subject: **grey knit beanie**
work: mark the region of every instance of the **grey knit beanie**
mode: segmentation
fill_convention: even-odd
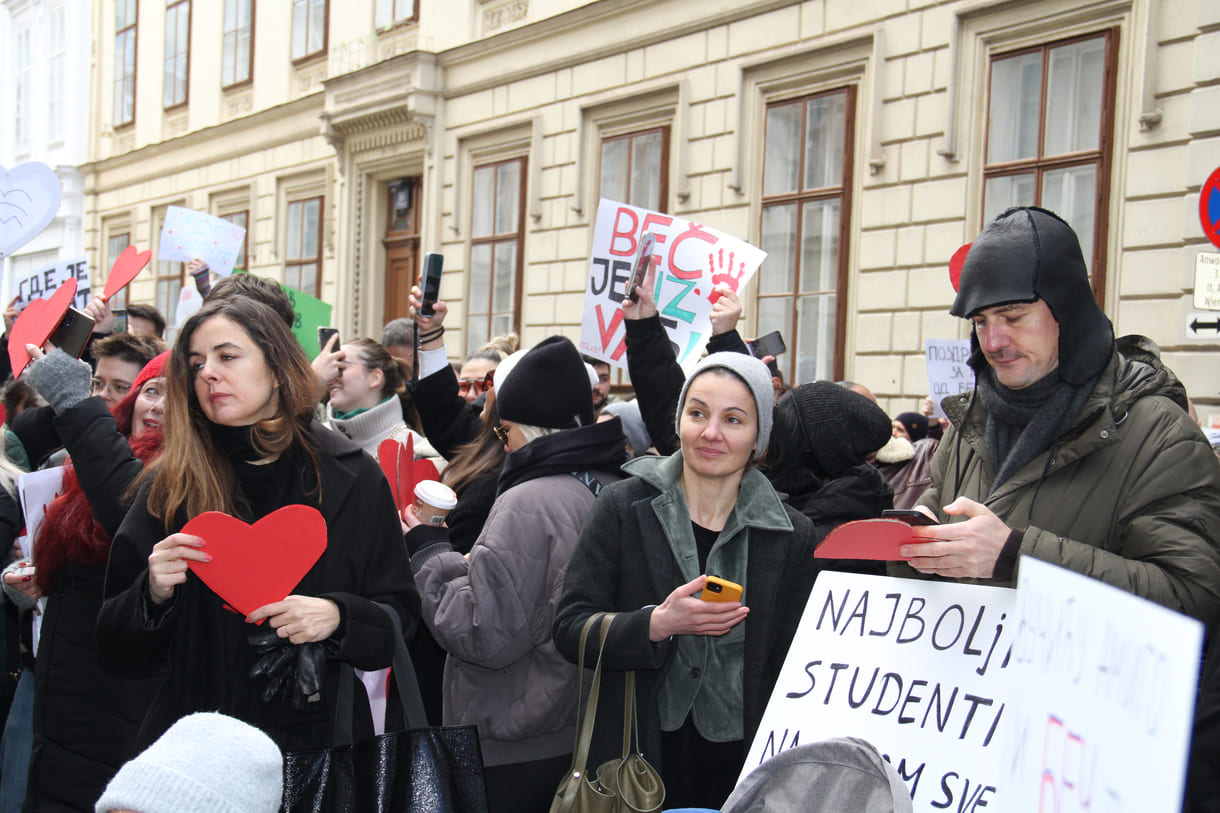
[[[763,362],[751,356],[734,352],[719,352],[708,355],[698,363],[686,380],[682,388],[675,417],[675,431],[680,435],[681,416],[691,382],[701,374],[711,369],[720,368],[729,370],[742,380],[751,392],[755,401],[758,414],[759,430],[753,457],[759,457],[766,451],[772,429],[774,405],[774,391],[770,372]]]
[[[132,810],[141,813],[276,813],[281,805],[283,762],[279,748],[265,733],[239,720],[217,713],[196,713],[180,719],[140,755],[123,766],[111,781],[95,806],[95,813],[107,813],[114,810]]]

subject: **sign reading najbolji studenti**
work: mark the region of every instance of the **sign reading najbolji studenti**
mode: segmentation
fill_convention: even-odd
[[[870,576],[826,571],[819,576],[745,763],[742,777],[779,751],[833,737],[853,735],[873,743],[908,784],[916,811],[995,809],[1002,787],[1001,737],[1011,690],[1006,672],[1014,631],[1015,590],[1006,588]]]

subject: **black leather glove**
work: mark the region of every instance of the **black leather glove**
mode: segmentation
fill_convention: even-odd
[[[249,636],[248,641],[262,656],[249,671],[248,678],[252,680],[268,678],[260,698],[265,704],[275,701],[289,705],[296,710],[304,710],[322,701],[322,685],[325,673],[326,649],[321,641],[296,645],[284,638],[280,638],[273,628],[256,632]]]

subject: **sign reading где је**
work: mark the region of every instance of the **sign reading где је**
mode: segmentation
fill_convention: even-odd
[[[947,396],[968,392],[975,387],[975,375],[968,363],[971,351],[969,339],[956,339],[940,340],[928,339],[925,347],[929,392],[934,408],[933,417],[940,418],[946,417],[940,401]]]
[[[655,295],[659,315],[674,347],[679,364],[689,372],[700,356],[711,331],[710,315],[714,287],[725,283],[735,292],[751,280],[767,253],[723,232],[669,215],[603,199],[599,203],[590,261],[589,281],[586,290],[580,340],[581,352],[626,369],[624,316],[619,306],[625,298],[640,240],[645,232],[652,232],[656,239],[655,256],[659,257]]]
[[[1109,585],[1025,555],[1019,564],[1017,615],[1009,676],[1021,692],[1014,697],[1001,746],[1006,768],[1004,808],[1016,811],[1173,811],[1181,810],[1203,633],[1202,623]]]
[[[819,575],[745,763],[742,778],[769,757],[789,748],[839,736],[859,737],[872,743],[892,763],[909,787],[916,811],[995,809],[1002,774],[999,739],[1010,689],[1005,669],[1011,643],[1015,591],[1007,588],[890,578],[826,571]]]
[[[80,257],[68,260],[58,261],[12,281],[16,309],[20,312],[32,301],[39,298],[49,299],[55,291],[69,279],[73,278],[77,279],[77,289],[72,306],[82,309],[90,302],[89,268],[86,258]]]

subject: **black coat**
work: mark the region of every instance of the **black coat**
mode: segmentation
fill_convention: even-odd
[[[160,677],[128,678],[104,672],[98,660],[94,625],[102,602],[105,566],[67,563],[57,570],[46,605],[35,669],[33,740],[25,811],[90,810],[108,782],[126,760],[133,756],[137,731]],[[77,477],[100,525],[111,535],[124,517],[124,492],[144,466],[132,453],[103,400],[94,396],[55,416],[54,425],[71,454]]]
[[[443,369],[417,381],[412,391],[412,396],[419,415],[422,431],[437,452],[447,459],[452,458],[458,447],[474,439],[482,428],[482,422],[478,410],[459,395],[457,378],[451,366],[447,365]]]
[[[267,732],[286,751],[330,746],[339,680],[356,680],[340,663],[368,671],[389,667],[395,647],[391,620],[374,602],[386,603],[398,611],[406,638],[412,637],[421,613],[390,488],[377,464],[354,443],[314,422],[311,427],[321,469],[321,511],[328,529],[327,549],[292,593],[329,598],[340,607],[341,624],[327,644],[330,648],[320,704],[300,712],[278,702],[264,703],[258,698],[266,682],[248,680],[247,673],[259,656],[246,639],[260,628],[246,623],[241,615],[224,608],[222,600],[191,573],[169,602],[153,611],[148,592],[147,558],[155,544],[185,523],[177,521],[169,531],[147,512],[145,485],[115,538],[106,577],[105,601],[98,619],[98,642],[107,665],[147,674],[168,661],[168,674],[140,731],[139,745],[148,744],[179,718],[195,711],[215,710],[243,720]],[[356,738],[372,733],[367,706],[357,703]]]

